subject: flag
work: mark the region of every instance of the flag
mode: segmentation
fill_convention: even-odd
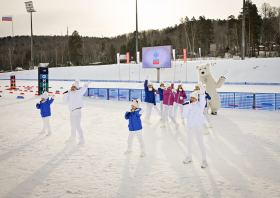
[[[12,16],[2,16],[2,21],[12,21]]]
[[[185,63],[187,60],[186,49],[183,49],[184,61]]]
[[[117,63],[119,66],[120,62],[120,55],[121,54],[117,53]]]
[[[129,64],[129,60],[130,62],[129,57],[129,52],[126,53],[127,60],[127,64]]]

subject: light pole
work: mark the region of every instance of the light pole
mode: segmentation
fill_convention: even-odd
[[[137,0],[136,1],[136,56],[135,56],[137,60],[137,58],[138,46],[138,21],[137,6]],[[136,59],[136,63],[137,61]]]
[[[31,69],[34,69],[34,65],[33,50],[33,36],[32,21],[32,12],[36,12],[33,6],[33,2],[31,1],[27,1],[29,2],[25,2],[25,6],[28,13],[29,11],[31,18]]]
[[[242,50],[241,59],[244,60],[245,60],[245,0],[243,0],[243,11],[242,26]]]

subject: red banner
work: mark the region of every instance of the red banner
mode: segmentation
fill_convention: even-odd
[[[188,61],[187,60],[186,49],[183,49],[184,58],[184,62]]]
[[[129,64],[129,52],[126,53],[127,60],[127,64]]]

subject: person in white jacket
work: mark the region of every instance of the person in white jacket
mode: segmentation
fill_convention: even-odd
[[[201,167],[202,168],[206,168],[207,166],[206,154],[205,147],[203,141],[203,133],[204,129],[203,124],[205,124],[205,121],[203,111],[205,107],[205,88],[201,86],[200,87],[200,99],[198,102],[198,94],[197,92],[193,92],[190,96],[191,102],[190,104],[184,105],[184,107],[182,115],[184,118],[187,118],[188,138],[188,156],[183,162],[186,164],[191,162],[192,160],[192,151],[193,137],[196,132],[197,139],[200,147],[200,149],[202,154],[203,160]]]
[[[72,85],[72,89],[65,92],[63,98],[64,102],[68,102],[68,103],[70,114],[71,130],[71,134],[70,138],[65,142],[74,142],[76,138],[76,130],[78,131],[79,135],[79,145],[81,145],[85,142],[82,128],[81,127],[81,117],[82,115],[81,110],[83,106],[82,98],[87,89],[90,82],[85,83],[83,87],[79,90],[79,80],[76,80]]]

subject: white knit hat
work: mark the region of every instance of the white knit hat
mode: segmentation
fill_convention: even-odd
[[[41,98],[48,99],[48,92],[44,92],[41,96]]]
[[[178,85],[181,85],[182,89],[183,87],[183,82],[182,82]]]
[[[134,100],[132,98],[132,102],[131,105],[137,107],[135,108],[139,108],[141,101],[140,99]]]
[[[71,85],[76,87],[79,88],[79,84],[80,80],[77,79],[77,80]]]
[[[148,86],[152,85],[153,87],[153,82],[152,84],[149,80],[148,82]]]
[[[160,85],[163,84],[165,83],[162,81],[160,81]]]
[[[200,88],[202,85],[202,83],[201,82],[197,82],[199,83],[195,85]]]
[[[171,87],[171,86],[168,82],[166,85],[166,88]]]
[[[198,92],[193,92],[192,94],[191,92],[190,98],[193,97],[197,99],[198,99]]]

